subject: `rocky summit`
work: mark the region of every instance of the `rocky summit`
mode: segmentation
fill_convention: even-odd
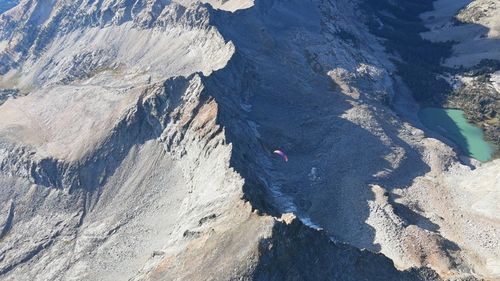
[[[336,280],[500,280],[500,114],[500,1],[493,0],[272,0],[25,0],[0,2],[0,280],[257,280],[261,281]],[[439,129],[428,129],[419,118],[420,108],[462,109],[469,123],[481,129],[492,151],[491,161],[478,161],[449,134],[463,135],[451,118]]]

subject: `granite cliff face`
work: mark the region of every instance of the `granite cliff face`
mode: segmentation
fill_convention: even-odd
[[[99,1],[49,1],[25,0],[0,16],[0,227],[0,280],[467,280],[500,278],[498,202],[500,196],[499,161],[482,165],[472,160],[461,161],[454,149],[429,135],[415,117],[418,107],[404,81],[397,76],[394,54],[388,51],[381,38],[370,29],[368,15],[359,7],[369,1],[320,0],[220,1],[113,0]],[[290,160],[287,164],[271,154],[277,147],[287,152]]]

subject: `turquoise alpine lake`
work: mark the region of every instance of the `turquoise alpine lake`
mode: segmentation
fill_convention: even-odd
[[[418,113],[420,121],[428,128],[439,133],[457,144],[467,155],[480,161],[485,162],[491,159],[494,152],[494,148],[493,145],[485,141],[483,131],[479,128],[469,123],[466,119],[462,110],[453,109],[431,108],[424,108]]]

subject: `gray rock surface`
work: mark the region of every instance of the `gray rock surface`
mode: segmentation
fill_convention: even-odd
[[[468,119],[482,127],[489,141],[500,147],[500,89],[496,84],[499,75],[500,65],[500,2],[492,0],[478,0],[474,1],[466,0],[454,1],[440,0],[435,2],[435,10],[423,14],[422,18],[430,30],[422,34],[423,38],[438,42],[450,41],[454,42],[452,55],[444,61],[443,65],[455,68],[450,71],[453,75],[447,74],[449,83],[453,85],[453,90],[446,103],[448,107],[460,108],[464,110]]]
[[[211,1],[204,4],[196,1],[126,0],[92,1],[34,1],[25,1],[0,16],[0,87],[6,94],[0,109],[0,280],[422,280],[499,278],[500,229],[495,201],[500,190],[496,172],[500,162],[464,165],[451,147],[426,135],[416,118],[416,106],[404,84],[395,77],[391,57],[360,18],[357,2],[340,0]],[[271,153],[277,147],[286,151],[291,160],[286,164]],[[486,193],[488,208],[479,208]],[[468,206],[469,194],[478,204]],[[457,175],[470,180],[465,185]],[[486,185],[477,178],[488,178]]]

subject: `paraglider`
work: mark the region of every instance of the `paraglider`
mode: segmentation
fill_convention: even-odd
[[[288,162],[288,156],[282,151],[278,149],[273,152],[273,153],[278,155],[286,162]]]

